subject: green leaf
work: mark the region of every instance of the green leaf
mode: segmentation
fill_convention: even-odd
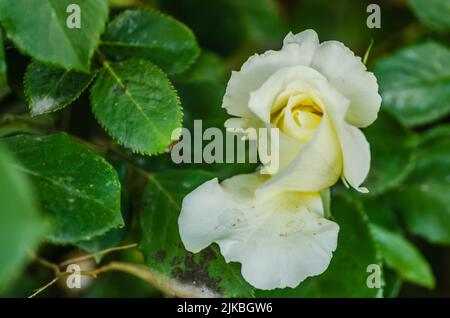
[[[383,100],[383,107],[397,117],[405,126],[416,126],[430,123],[447,116],[450,112],[450,49],[435,42],[427,42],[403,49],[393,55],[383,59],[376,65],[375,72],[379,81],[380,89]]]
[[[60,110],[76,100],[87,87],[92,80],[94,76],[89,74],[61,69],[50,66],[37,62],[32,62],[27,69],[25,76],[25,93],[29,102],[29,107],[32,115],[39,115]]]
[[[197,170],[180,170],[178,171],[166,171],[149,177],[147,186],[142,197],[143,210],[139,214],[139,220],[142,238],[140,242],[140,248],[145,255],[148,266],[169,277],[175,279],[184,284],[190,285],[194,288],[200,288],[205,294],[228,297],[249,297],[253,295],[253,288],[241,277],[239,264],[235,263],[226,264],[216,245],[212,246],[197,254],[190,253],[185,250],[179,236],[178,225],[178,218],[183,197],[201,184],[212,178],[211,174]]]
[[[400,212],[409,231],[424,238],[433,243],[450,244],[450,130],[450,126],[448,125],[433,130],[425,135],[418,147],[417,157],[414,169],[403,185],[401,185],[391,198],[396,207]]]
[[[85,147],[73,141],[64,133],[41,137],[19,136],[4,139],[5,143],[19,160],[20,164],[14,164],[15,168],[31,177],[43,210],[51,217],[52,231],[46,236],[49,241],[60,244],[74,243],[100,235],[111,229],[123,225],[120,209],[120,184],[116,172],[104,159]]]
[[[385,192],[399,185],[405,179],[412,168],[414,156],[413,138],[411,132],[405,129],[391,116],[381,111],[377,120],[368,128],[363,130],[370,144],[371,156],[371,168],[368,176],[364,184],[369,190],[369,195],[374,196]]]
[[[121,60],[131,58],[138,58],[147,59],[158,65],[167,73],[171,75],[181,73],[187,69],[195,60],[199,56],[200,51],[192,31],[182,23],[174,19],[159,12],[151,10],[136,9],[134,10],[127,10],[115,18],[108,26],[102,41],[102,49],[106,54],[115,58],[115,60]]]
[[[429,27],[434,30],[440,32],[450,31],[450,2],[447,0],[409,0],[409,5],[420,20],[422,22]]]
[[[12,165],[16,162],[3,145],[0,145],[0,256],[0,291],[4,290],[20,272],[29,257],[29,253],[35,246],[40,235],[42,234],[45,227],[43,221],[38,215],[34,198],[30,185],[24,174],[16,170],[12,169]]]
[[[3,32],[0,28],[0,88],[5,85],[7,84],[7,68],[6,64],[4,48],[3,41]],[[1,97],[1,93],[0,95]]]
[[[387,265],[391,268],[397,271],[400,276],[407,281],[429,288],[433,288],[435,284],[434,277],[429,264],[417,248],[401,235],[390,231],[380,226],[372,225],[372,229],[383,257]]]
[[[38,1],[20,0],[0,0],[0,20],[8,36],[20,50],[30,55],[37,60],[68,69],[73,69],[85,72],[89,72],[92,57],[98,44],[100,36],[104,29],[108,16],[108,0],[42,0]],[[67,12],[71,4],[79,5],[80,11],[80,28],[70,28],[68,22],[72,21],[72,11]]]
[[[120,143],[136,152],[150,155],[164,152],[172,140],[172,132],[177,128],[181,128],[182,114],[179,99],[171,83],[163,72],[149,61],[130,60],[112,64],[106,62],[91,91],[92,109],[97,119],[110,135]]]
[[[128,222],[130,214],[130,209],[128,197],[126,189],[122,187],[121,200],[121,215],[125,222],[125,226],[121,228],[114,228],[103,234],[84,241],[78,242],[76,245],[85,251],[89,253],[93,253],[110,248],[115,246],[119,246],[127,232],[128,228]],[[97,255],[95,258],[98,263],[103,257],[103,255]],[[121,177],[120,180],[124,180]]]
[[[257,296],[270,297],[377,297],[382,296],[382,288],[369,288],[367,284],[367,279],[372,272],[367,272],[368,266],[372,264],[378,265],[382,277],[382,269],[381,258],[377,249],[374,239],[370,230],[367,217],[362,208],[338,196],[333,196],[331,202],[332,214],[334,221],[338,223],[340,228],[337,247],[330,264],[327,270],[322,274],[316,277],[310,277],[303,282],[296,288],[277,289],[272,291],[257,291]]]

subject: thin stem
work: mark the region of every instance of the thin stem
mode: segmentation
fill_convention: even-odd
[[[58,265],[44,259],[38,256],[31,252],[30,251],[30,256],[31,256],[33,260],[45,267],[54,271],[55,275],[56,276],[60,275],[60,269]]]
[[[108,271],[119,271],[127,273],[139,278],[150,284],[162,292],[167,296],[172,297],[190,298],[213,297],[219,296],[212,291],[206,288],[201,288],[193,286],[189,284],[184,284],[174,279],[169,278],[159,273],[144,265],[135,264],[120,262],[112,262],[94,271],[96,274]]]
[[[70,264],[79,262],[96,257],[96,256],[103,255],[107,254],[111,252],[129,249],[137,247],[137,243],[127,245],[114,247],[106,249],[96,252],[79,257],[74,258],[66,260],[59,264],[59,267],[63,267]]]
[[[29,298],[33,298],[51,286],[57,282],[62,276],[59,275],[52,279],[50,282],[36,290],[33,294],[28,297]]]

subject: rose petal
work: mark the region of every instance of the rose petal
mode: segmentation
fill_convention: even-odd
[[[258,198],[268,198],[284,191],[316,192],[334,185],[340,177],[342,173],[343,162],[340,142],[327,114],[325,114],[319,127],[313,139],[302,148],[294,157],[290,155],[291,160],[288,164],[284,166],[280,164],[281,170],[275,174],[266,182],[257,188],[256,193]],[[285,155],[280,151],[281,158]]]
[[[261,55],[257,54],[253,55],[246,61],[238,72],[233,71],[227,87],[222,107],[226,108],[230,115],[246,117],[250,117],[251,113],[248,108],[248,103],[251,92],[257,89],[274,73],[281,68],[288,66],[301,65],[310,65],[315,51],[319,44],[318,36],[314,30],[306,30],[298,34],[294,35],[290,33],[285,37],[282,49],[278,51],[267,51]]]
[[[316,51],[311,66],[323,74],[334,87],[350,101],[350,106],[346,115],[347,122],[358,127],[367,127],[376,120],[381,103],[381,98],[378,92],[378,86],[376,78],[372,73],[367,71],[366,67],[362,62],[360,57],[355,56],[353,52],[343,44],[337,41],[328,41],[320,44],[319,48]]]
[[[338,225],[324,218],[322,202],[318,193],[302,193],[287,192],[266,201],[256,204],[253,193],[256,186],[263,181],[258,173],[241,175],[225,180],[220,186],[216,178],[202,185],[185,197],[179,219],[180,235],[187,250],[197,252],[214,242],[218,244],[226,261],[236,261],[242,263],[242,275],[250,284],[260,289],[269,289],[289,287],[295,287],[307,277],[321,274],[328,266],[337,243]]]

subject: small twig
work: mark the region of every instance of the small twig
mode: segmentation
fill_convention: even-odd
[[[55,276],[59,276],[60,274],[60,269],[58,265],[46,260],[47,259],[42,258],[38,256],[32,252],[29,253],[33,260],[45,267],[50,269],[55,272]]]
[[[185,284],[177,280],[165,276],[144,265],[120,262],[112,262],[98,269],[93,271],[97,274],[109,271],[121,271],[130,274],[143,280],[161,291],[165,295],[171,297],[191,298],[214,297],[219,297],[221,296],[205,287],[197,287],[190,284]]]
[[[205,297],[217,297],[216,293],[205,287],[199,287],[184,283],[161,274],[146,266],[137,264],[118,262],[112,262],[93,270],[80,272],[80,275],[89,276],[96,278],[99,274],[110,271],[121,271],[132,275],[145,281],[161,291],[166,295],[172,297],[186,297],[190,298]],[[61,271],[61,267],[89,259],[99,255],[103,255],[111,252],[129,249],[138,246],[134,243],[128,245],[109,248],[98,252],[83,256],[66,260],[58,265],[33,254],[30,254],[36,262],[54,271],[55,277],[50,282],[36,290],[29,298],[33,298],[54,284],[60,279],[71,274],[71,272]]]
[[[137,247],[137,243],[127,245],[114,247],[102,250],[97,252],[74,258],[66,260],[59,264],[59,267],[63,267],[70,264],[79,262],[96,257],[96,256],[103,255],[107,254],[111,252],[129,249],[132,248]]]
[[[62,276],[60,275],[58,275],[50,281],[50,282],[36,290],[33,294],[28,297],[29,298],[33,298],[51,286],[57,282]]]

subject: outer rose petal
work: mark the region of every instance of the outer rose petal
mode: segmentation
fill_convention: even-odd
[[[381,98],[378,92],[378,86],[376,78],[371,72],[368,72],[360,57],[355,56],[353,52],[343,44],[337,41],[328,41],[320,44],[314,56],[311,66],[325,76],[334,87],[350,101],[350,106],[346,115],[346,119],[349,123],[358,127],[367,127],[376,120],[381,103]]]
[[[279,94],[285,91],[310,94],[323,109],[324,113],[322,121],[313,138],[305,145],[299,143],[298,147],[291,146],[290,150],[283,152],[283,138],[280,142],[280,164],[281,170],[257,190],[258,198],[275,194],[287,190],[293,191],[314,192],[332,186],[339,178],[341,174],[354,188],[361,192],[367,192],[366,188],[359,188],[370,170],[370,151],[365,137],[358,129],[347,124],[345,118],[349,108],[349,100],[328,83],[326,78],[317,71],[309,67],[301,66],[294,66],[281,69],[275,73],[257,90],[251,93],[249,107],[257,118],[270,127],[270,113],[276,98]],[[295,156],[292,152],[300,150]],[[260,147],[259,151],[266,151]],[[291,161],[287,163],[286,157]]]
[[[248,107],[248,102],[251,92],[259,88],[265,81],[271,75],[281,68],[289,66],[300,65],[310,65],[315,51],[319,44],[318,36],[314,30],[306,30],[298,34],[294,35],[290,33],[285,37],[282,49],[278,51],[267,51],[260,55],[256,54],[252,56],[246,61],[238,72],[233,72],[227,86],[222,107],[226,108],[230,115],[246,117],[252,117],[251,113]]]
[[[236,176],[226,180],[220,186],[216,178],[208,181],[186,196],[183,202],[179,223],[181,238],[187,250],[197,252],[214,242],[218,244],[226,261],[236,261],[242,263],[242,276],[256,288],[265,289],[295,287],[307,277],[321,274],[328,266],[337,243],[338,225],[324,218],[322,202],[318,193],[304,193],[286,192],[261,203],[255,203],[254,190],[263,180],[258,173]]]
[[[363,133],[357,128],[348,124],[345,120],[344,116],[348,111],[349,105],[348,101],[338,92],[332,88],[328,87],[322,82],[317,82],[318,85],[325,86],[320,89],[328,94],[321,94],[319,98],[327,110],[327,113],[330,117],[339,140],[342,151],[343,163],[343,171],[342,176],[351,186],[360,192],[365,193],[369,191],[365,188],[360,186],[367,176],[370,169],[370,150],[369,145]]]

